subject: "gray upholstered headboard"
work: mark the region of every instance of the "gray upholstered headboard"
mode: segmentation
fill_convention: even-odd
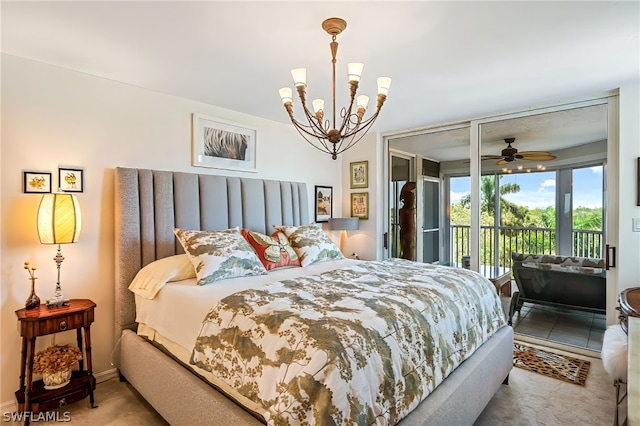
[[[174,227],[185,229],[225,229],[237,226],[270,234],[276,224],[294,225],[309,224],[307,184],[302,183],[175,172],[125,168],[115,168],[115,252],[116,267],[115,300],[116,342],[124,329],[135,329],[135,299],[128,287],[135,274],[143,267],[154,260],[184,252],[172,233]]]

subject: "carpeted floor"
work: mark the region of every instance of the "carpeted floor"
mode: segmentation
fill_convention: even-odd
[[[585,386],[579,386],[518,368],[513,368],[510,375],[509,384],[501,387],[476,422],[475,426],[512,426],[537,425],[560,426],[567,425],[596,426],[612,424],[615,404],[615,388],[604,370],[600,359],[590,358],[591,366]],[[98,384],[95,395],[98,408],[90,409],[87,401],[81,401],[64,408],[71,414],[71,424],[84,425],[111,425],[115,426],[152,425],[163,425],[167,424],[137,393],[129,384],[113,379]],[[580,355],[566,353],[564,354],[586,359]],[[38,424],[50,424],[39,421]],[[563,353],[555,349],[552,351]]]

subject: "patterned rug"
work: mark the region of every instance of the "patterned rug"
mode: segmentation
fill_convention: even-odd
[[[514,343],[514,366],[571,383],[583,386],[585,385],[590,366],[590,361],[580,359],[554,353],[517,343]]]

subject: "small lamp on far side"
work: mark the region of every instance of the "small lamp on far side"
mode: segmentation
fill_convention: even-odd
[[[345,243],[347,235],[346,231],[351,230],[359,230],[359,218],[330,218],[329,221],[329,230],[341,230],[340,239],[340,251],[344,254]]]
[[[73,243],[77,242],[81,228],[81,214],[79,204],[76,196],[72,194],[54,193],[43,195],[38,212],[38,236],[42,244],[57,244],[58,246],[56,255],[53,260],[57,263],[57,280],[54,297],[47,301],[47,307],[52,308],[68,305],[69,300],[62,295],[60,280],[60,271],[62,262],[64,258],[61,252],[61,244]]]

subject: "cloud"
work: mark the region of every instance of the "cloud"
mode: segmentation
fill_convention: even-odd
[[[555,179],[546,179],[541,183],[539,188],[538,191],[545,191],[546,188],[555,188],[556,183]]]
[[[603,173],[603,167],[601,166],[593,166],[588,168],[595,174],[600,175]]]
[[[450,194],[450,201],[451,203],[455,202],[459,202],[463,197],[469,194],[469,192],[459,192],[451,191]]]

